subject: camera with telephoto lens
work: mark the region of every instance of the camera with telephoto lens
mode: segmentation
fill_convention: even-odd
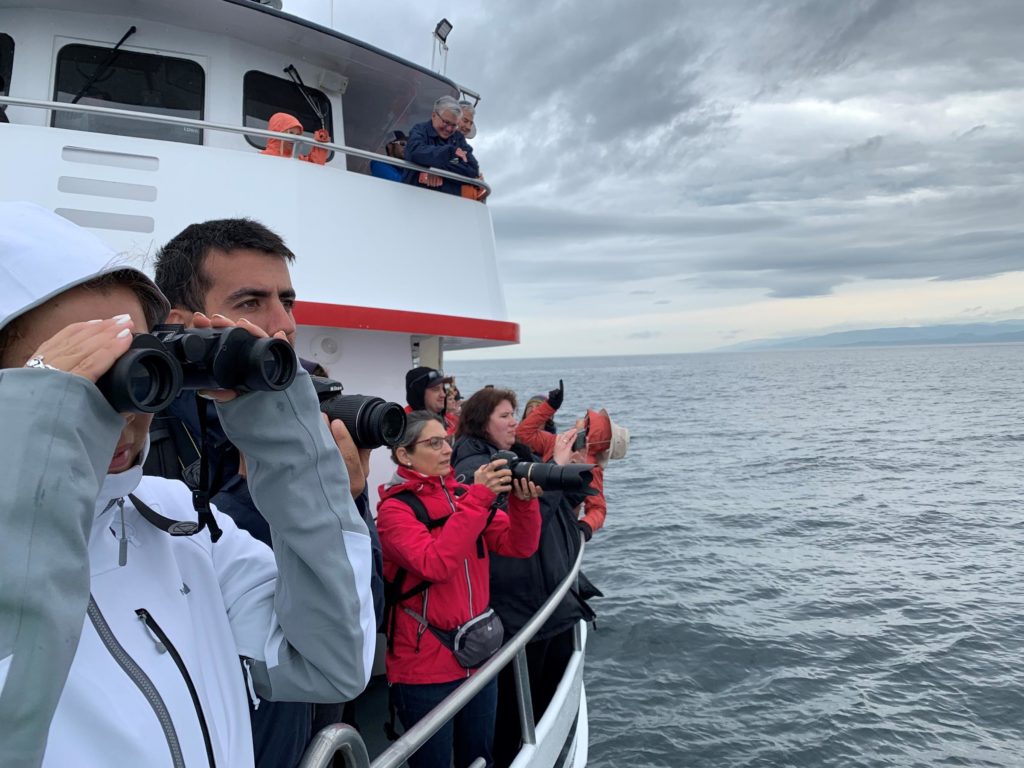
[[[157,412],[167,408],[181,390],[216,389],[233,389],[241,392],[283,390],[291,384],[297,372],[297,361],[291,345],[282,339],[256,337],[240,327],[188,329],[181,325],[157,325],[149,334],[136,334],[129,348],[97,382],[97,386],[117,412]]]
[[[524,477],[544,490],[582,493],[586,495],[594,495],[598,492],[590,487],[593,477],[594,464],[571,464],[559,465],[548,462],[534,462],[524,460],[511,451],[499,451],[491,456],[491,460],[505,459],[515,481]]]
[[[355,394],[351,395],[342,395],[343,387],[341,382],[325,377],[311,376],[320,404],[320,408],[331,420],[340,419],[345,425],[357,448],[370,449],[382,446],[393,447],[400,442],[406,428],[406,415],[402,406],[379,397]]]

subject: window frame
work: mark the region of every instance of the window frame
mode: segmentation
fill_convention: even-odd
[[[276,84],[284,85],[293,92],[305,108],[296,110],[286,105],[276,109],[266,119],[276,112],[284,111],[296,117],[303,126],[303,138],[312,139],[312,134],[320,127],[318,121],[315,128],[310,130],[304,117],[314,118],[319,121],[298,93],[298,86],[289,79],[271,74],[258,69],[249,69],[243,76],[242,99],[242,126],[248,128],[260,128],[260,126],[248,124],[248,118],[261,119],[249,114],[249,95],[250,79],[254,76],[268,79]],[[332,139],[335,137],[333,122],[334,115],[333,106],[328,95],[319,89],[306,85],[305,90],[320,97],[326,106],[325,122]],[[249,145],[261,151],[265,149],[267,138],[245,134],[245,140]],[[336,154],[332,151],[325,162],[330,163]]]
[[[186,56],[179,56],[162,53],[129,49],[121,47],[119,54],[179,63],[193,67],[199,84],[198,109],[172,109],[161,104],[155,108],[166,112],[159,112],[141,104],[130,104],[126,106],[126,102],[109,102],[112,108],[154,114],[166,114],[170,117],[172,112],[197,112],[199,116],[183,115],[201,121],[205,119],[205,111],[207,74],[202,63]],[[78,41],[71,41],[63,45],[57,50],[55,58],[52,97],[54,102],[69,103],[60,99],[61,87],[60,77],[62,69],[62,57],[68,54],[69,49],[76,48],[104,52],[108,55],[114,50],[114,45],[99,45]],[[183,144],[190,146],[203,146],[205,142],[205,129],[199,128],[195,141],[182,141],[169,137],[140,136],[130,133],[109,133],[56,125],[61,110],[53,110],[50,119],[50,126],[89,133],[137,138]],[[152,123],[157,126],[175,127],[166,124]],[[64,66],[68,66],[68,59],[64,59]]]

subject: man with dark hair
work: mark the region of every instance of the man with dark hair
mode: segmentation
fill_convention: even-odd
[[[417,410],[425,410],[443,417],[449,434],[454,434],[458,420],[454,415],[446,410],[446,390],[445,385],[454,382],[454,377],[446,376],[440,371],[426,366],[419,366],[408,371],[406,375],[406,385],[407,413]]]
[[[167,321],[191,327],[196,317],[221,315],[235,321],[245,319],[272,335],[280,331],[294,345],[296,326],[293,315],[295,297],[288,266],[296,257],[277,234],[253,219],[217,219],[188,226],[157,253],[155,281],[172,304]],[[194,489],[200,489],[203,448],[207,454],[210,501],[252,535],[272,547],[271,529],[249,494],[245,459],[222,432],[208,403],[186,392],[155,420],[151,434],[153,446],[145,472],[182,479]],[[257,768],[297,765],[314,731],[314,725],[342,720],[341,705],[314,706],[303,703],[261,701],[251,714]],[[378,624],[381,618],[383,597],[380,549],[365,490],[369,451],[358,452],[342,421],[334,420],[329,427],[349,472],[353,496],[373,541],[374,572],[371,581]],[[205,435],[200,422],[199,408],[207,409]],[[313,364],[301,361],[309,371]]]

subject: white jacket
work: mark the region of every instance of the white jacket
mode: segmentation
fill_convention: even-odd
[[[286,392],[247,394],[218,409],[226,434],[247,456],[250,490],[274,531],[274,552],[236,527],[228,516],[216,513],[223,535],[214,545],[207,530],[193,536],[172,536],[144,519],[127,497],[130,493],[165,518],[195,520],[190,491],[180,482],[145,476],[138,467],[117,475],[103,475],[123,423],[88,381],[60,372],[19,369],[0,372],[0,421],[5,427],[0,479],[0,729],[0,763],[4,766],[244,766],[253,764],[246,685],[266,699],[338,702],[358,695],[370,677],[375,641],[369,536],[351,501],[343,463],[319,416],[315,395],[304,372]],[[127,548],[126,564],[119,566],[119,549]]]

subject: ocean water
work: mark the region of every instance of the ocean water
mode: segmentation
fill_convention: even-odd
[[[987,345],[525,361],[447,362],[464,395],[487,383],[514,388],[524,399],[566,380],[562,422],[589,406],[603,406],[633,434],[628,456],[607,470],[608,520],[588,547],[584,569],[607,596],[595,601],[599,628],[590,638],[585,677],[590,711],[591,766],[1024,766],[1024,419],[1024,345]]]

